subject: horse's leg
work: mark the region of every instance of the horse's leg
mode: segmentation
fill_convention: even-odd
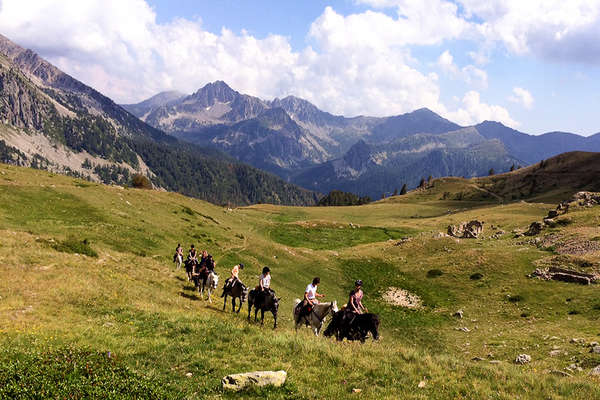
[[[277,313],[273,312],[274,324],[273,330],[274,329],[278,328],[277,327]]]
[[[248,321],[250,321],[250,317],[252,305],[252,303],[249,299],[248,302],[248,318],[247,316]]]
[[[257,316],[258,310],[258,306],[255,306],[255,322],[257,322]]]
[[[241,309],[243,304],[242,299],[240,296],[239,301],[239,306],[237,310],[237,313],[239,313]]]
[[[235,297],[232,296],[232,312],[235,312]]]
[[[261,308],[261,325],[265,324],[264,323],[264,310],[265,309]]]

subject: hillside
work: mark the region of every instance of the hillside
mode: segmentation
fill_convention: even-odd
[[[238,162],[218,151],[179,142],[174,138],[140,120],[100,93],[69,76],[31,51],[22,48],[0,35],[0,152],[0,161],[50,170],[105,183],[127,184],[133,174],[140,173],[147,176],[156,187],[176,191],[217,203],[241,204],[264,203],[307,205],[316,203],[316,194],[287,183],[272,175]],[[170,93],[141,105],[146,108],[178,95]]]
[[[597,208],[572,208],[567,215],[569,222],[544,231],[537,246],[533,238],[514,238],[510,233],[492,239],[492,225],[507,232],[523,228],[546,215],[556,204],[518,202],[506,204],[426,197],[424,192],[412,192],[396,202],[389,201],[356,207],[285,207],[266,205],[228,209],[172,193],[106,186],[47,172],[0,164],[0,172],[0,320],[0,397],[23,398],[33,391],[46,397],[169,398],[365,399],[428,398],[551,398],[588,399],[600,397],[597,378],[587,374],[600,363],[600,356],[587,345],[597,340],[599,311],[597,287],[527,278],[536,267],[556,265],[598,273],[599,261]],[[217,259],[217,271],[224,279],[233,263],[244,262],[241,279],[253,285],[263,264],[273,271],[272,286],[282,298],[279,327],[273,332],[269,314],[264,327],[246,321],[245,316],[222,312],[219,298],[212,305],[199,298],[181,270],[175,270],[170,258],[177,243],[208,249]],[[321,276],[320,291],[343,304],[355,278],[365,281],[365,305],[382,319],[380,341],[360,344],[313,337],[306,328],[295,333],[290,320],[293,298],[300,297],[307,283],[315,276]],[[287,385],[235,394],[221,392],[219,380],[229,373],[281,369],[288,371]],[[438,234],[449,225],[476,218],[485,221],[484,239],[473,240],[448,238]],[[389,304],[382,297],[389,287],[403,288],[422,298],[422,308],[411,309]],[[531,363],[519,366],[512,361],[521,353],[531,354]],[[451,316],[462,309],[463,319]]]
[[[507,173],[473,179],[449,178],[435,179],[427,189],[415,191],[411,195],[429,199],[440,198],[498,202],[506,203],[518,200],[523,200],[539,202],[557,202],[569,198],[575,193],[581,191],[600,191],[600,153],[580,152],[569,152],[544,160],[539,163]]]

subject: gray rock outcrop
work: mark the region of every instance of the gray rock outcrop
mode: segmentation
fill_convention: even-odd
[[[469,222],[464,222],[458,225],[449,225],[447,231],[449,236],[452,236],[458,238],[471,238],[476,239],[482,234],[484,222],[476,220],[473,220]]]
[[[265,386],[270,385],[277,386],[281,386],[285,383],[287,376],[287,372],[282,370],[278,371],[258,371],[228,375],[222,379],[222,383],[223,389],[235,391],[239,391],[250,386]]]

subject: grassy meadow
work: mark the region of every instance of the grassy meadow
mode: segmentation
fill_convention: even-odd
[[[556,204],[518,201],[503,204],[494,198],[460,200],[443,194],[465,189],[461,180],[440,181],[432,190],[394,197],[365,206],[308,208],[265,205],[228,209],[172,193],[100,185],[55,174],[0,164],[0,398],[331,399],[359,398],[364,399],[585,399],[600,398],[600,381],[588,372],[600,363],[600,356],[571,338],[600,342],[600,298],[597,287],[527,278],[538,265],[556,262],[597,270],[600,252],[571,255],[557,255],[555,246],[537,246],[510,233],[544,217]],[[229,303],[224,312],[219,290],[212,304],[200,298],[181,270],[175,270],[171,257],[178,242],[187,250],[192,243],[214,255],[222,284],[233,264],[243,262],[242,281],[254,286],[263,265],[272,268],[272,286],[282,298],[278,328],[273,331],[271,315],[267,313],[264,326],[246,320],[246,304],[240,314],[232,314]],[[295,333],[291,316],[293,304],[314,276],[321,276],[320,292],[343,305],[355,279],[364,280],[365,305],[381,317],[381,340],[362,344],[313,336],[306,327]],[[568,222],[543,233],[570,240],[594,242],[600,241],[600,207],[571,210]],[[220,378],[231,373],[281,369],[288,371],[288,382],[281,388],[265,388],[236,393],[222,392]],[[484,239],[468,240],[440,237],[448,225],[472,219],[485,220]],[[386,304],[381,295],[390,287],[403,288],[421,297],[424,307],[414,310]],[[532,362],[521,366],[512,361],[521,353],[531,354]],[[490,239],[493,224],[507,233],[498,239]],[[465,313],[462,319],[451,316],[459,309]]]

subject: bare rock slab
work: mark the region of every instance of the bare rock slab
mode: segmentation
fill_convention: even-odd
[[[259,371],[229,375],[223,378],[222,383],[223,389],[235,391],[239,391],[248,387],[255,386],[263,386],[272,385],[277,387],[281,386],[285,383],[287,376],[287,372],[282,370],[278,371]]]

